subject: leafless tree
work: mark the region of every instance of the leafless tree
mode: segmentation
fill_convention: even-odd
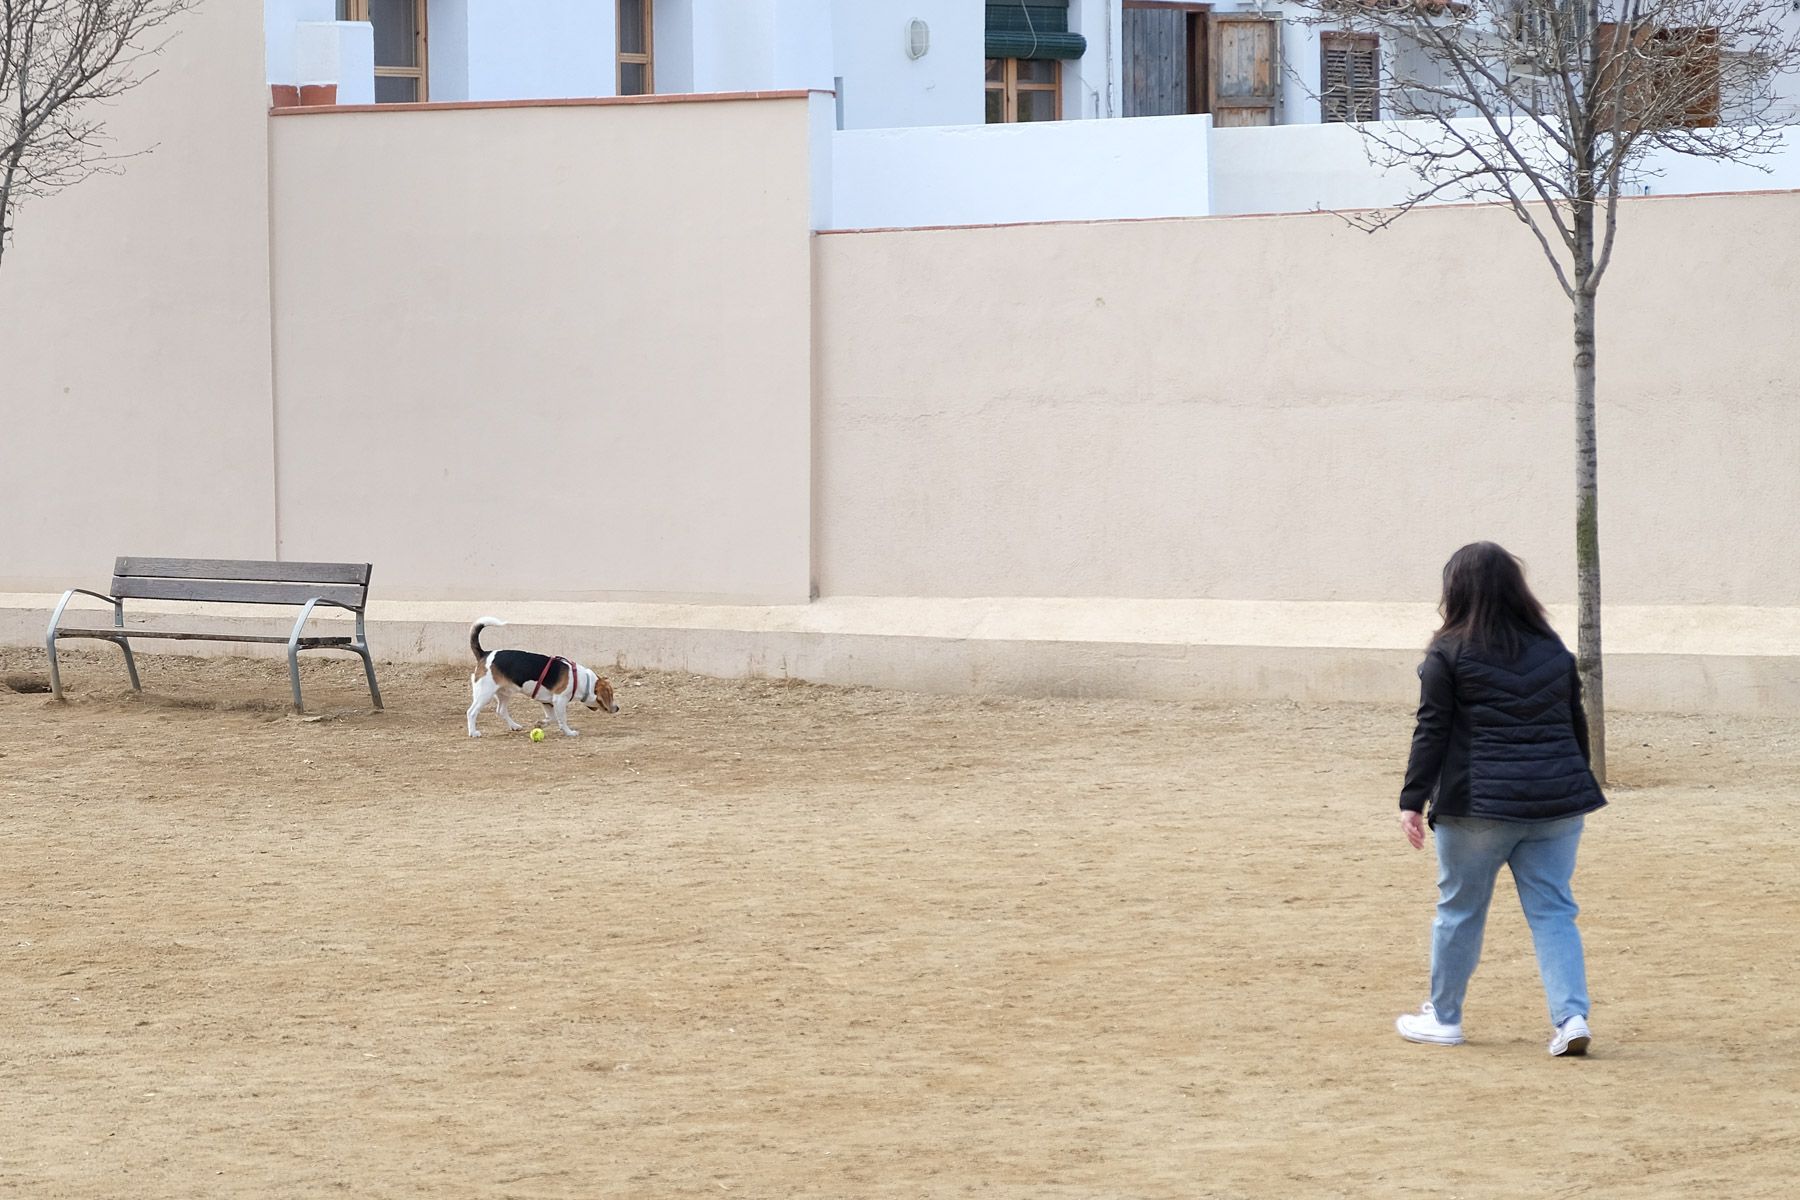
[[[1751,163],[1784,143],[1778,122],[1800,118],[1779,95],[1778,81],[1800,68],[1800,21],[1786,0],[1307,0],[1308,19],[1334,32],[1322,41],[1326,71],[1318,94],[1326,119],[1358,121],[1372,161],[1418,183],[1399,206],[1357,220],[1367,228],[1383,227],[1419,204],[1443,200],[1503,202],[1534,235],[1573,311],[1577,478],[1578,650],[1597,776],[1606,777],[1595,407],[1597,294],[1614,254],[1619,197],[1643,189],[1669,153]]]
[[[93,174],[114,171],[132,152],[112,153],[102,117],[105,102],[121,97],[151,76],[143,61],[162,47],[161,29],[200,0],[0,0],[0,260],[11,238],[13,215],[21,200],[55,192]]]

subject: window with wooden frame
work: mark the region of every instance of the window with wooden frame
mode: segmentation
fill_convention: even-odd
[[[617,0],[617,94],[621,96],[650,95],[654,90],[653,53],[653,0]]]
[[[1324,122],[1365,122],[1380,120],[1379,90],[1380,44],[1376,35],[1331,31],[1321,32],[1321,117]]]
[[[377,103],[425,102],[428,98],[427,39],[426,0],[337,0],[337,20],[368,22],[373,26],[375,99]]]
[[[986,120],[989,124],[1061,120],[1061,62],[1053,59],[1008,59],[987,59],[986,88]]]

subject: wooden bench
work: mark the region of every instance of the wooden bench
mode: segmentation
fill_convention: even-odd
[[[110,596],[80,588],[66,591],[52,614],[47,637],[52,692],[58,700],[62,695],[56,645],[62,637],[107,640],[122,648],[132,688],[142,691],[130,641],[141,638],[287,644],[294,708],[304,712],[297,656],[301,650],[343,649],[361,657],[374,707],[383,707],[364,630],[371,564],[323,563],[119,557],[116,561]],[[289,636],[125,627],[123,602],[128,599],[245,604],[298,605],[302,608]],[[113,625],[83,628],[60,626],[64,610],[78,593],[113,605]],[[304,627],[316,607],[322,604],[348,610],[355,615],[355,636],[303,636]]]

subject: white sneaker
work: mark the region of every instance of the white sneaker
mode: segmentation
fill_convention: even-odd
[[[1395,1022],[1396,1029],[1402,1038],[1411,1042],[1442,1045],[1461,1045],[1465,1040],[1460,1024],[1445,1024],[1438,1021],[1432,1003],[1426,1002],[1416,1014],[1401,1014]]]
[[[1591,1033],[1584,1018],[1578,1015],[1569,1018],[1555,1028],[1547,1050],[1551,1056],[1586,1056],[1591,1042]]]

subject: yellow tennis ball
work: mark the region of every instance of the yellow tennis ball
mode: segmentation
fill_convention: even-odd
[[[541,728],[533,728],[529,735],[530,740],[535,743],[544,741],[546,736],[545,731]]]

